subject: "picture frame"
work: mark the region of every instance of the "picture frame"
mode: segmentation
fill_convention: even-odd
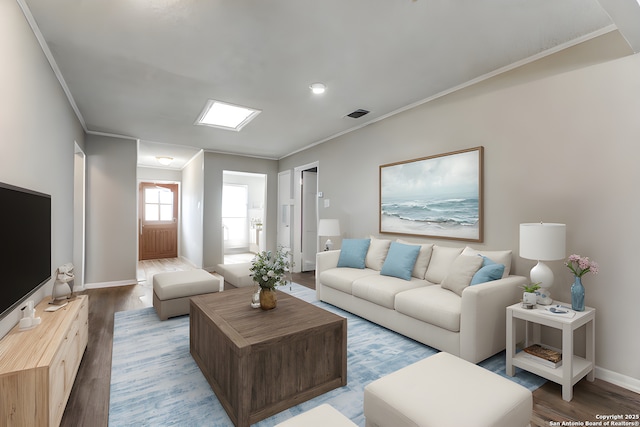
[[[484,146],[466,149],[399,162],[381,165],[379,171],[379,233],[385,233],[477,242],[483,242],[483,168]]]

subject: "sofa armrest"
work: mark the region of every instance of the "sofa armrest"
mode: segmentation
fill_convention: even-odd
[[[320,296],[322,289],[322,285],[320,281],[320,276],[323,271],[333,268],[337,268],[340,252],[340,250],[333,250],[329,251],[318,252],[316,255],[316,267],[315,276],[316,294],[318,299],[321,300]]]
[[[460,329],[460,351],[462,359],[477,363],[504,349],[506,344],[506,307],[520,301],[522,296],[522,285],[526,284],[527,278],[520,276],[509,276],[505,278],[472,286],[465,288],[462,294]]]

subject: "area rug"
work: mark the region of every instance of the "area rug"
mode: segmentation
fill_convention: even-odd
[[[152,308],[115,313],[110,399],[109,422],[110,427],[131,426],[202,426],[233,427],[232,423],[201,372],[189,353],[189,319],[187,315],[161,322]],[[294,283],[278,289],[347,318],[348,325],[348,382],[346,386],[338,388],[254,424],[259,427],[269,427],[323,403],[331,405],[359,426],[364,427],[363,396],[365,384],[436,353],[436,350],[325,303],[317,301],[313,290]],[[544,383],[545,379],[517,368],[515,377],[505,376],[505,354],[502,352],[478,364],[533,391]]]

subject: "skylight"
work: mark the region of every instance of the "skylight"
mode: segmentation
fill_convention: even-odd
[[[239,131],[262,111],[247,107],[239,106],[214,100],[208,100],[206,105],[195,124],[200,125],[204,125],[223,129]]]

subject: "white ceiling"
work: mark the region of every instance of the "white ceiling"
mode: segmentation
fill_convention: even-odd
[[[640,17],[640,7],[635,0],[330,0],[215,1],[175,0],[18,0],[44,46],[87,132],[120,135],[141,140],[139,164],[155,165],[156,154],[188,159],[200,149],[277,159],[472,82],[618,27],[633,47],[637,20],[629,24],[628,15]],[[239,132],[193,125],[209,98],[263,110],[255,119]],[[313,96],[307,86],[316,81],[324,82],[329,88],[322,96]],[[345,118],[346,114],[360,108],[372,111],[359,119]]]

